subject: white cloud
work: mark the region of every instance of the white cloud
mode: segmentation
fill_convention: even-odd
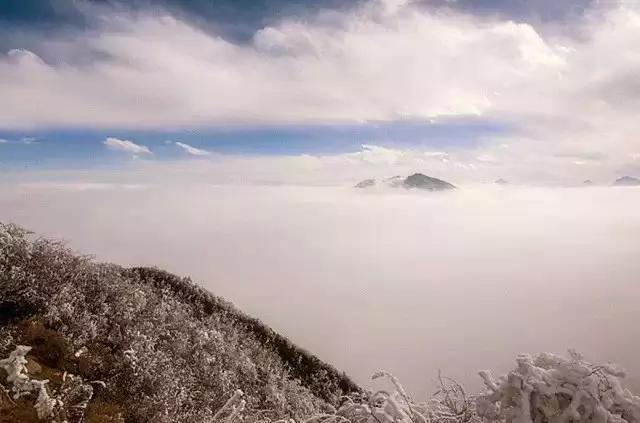
[[[324,11],[304,19],[288,18],[257,31],[248,43],[233,43],[184,20],[156,14],[104,15],[101,29],[72,36],[57,34],[31,43],[57,59],[48,63],[29,50],[15,49],[0,59],[0,79],[5,107],[0,108],[0,128],[70,127],[168,128],[198,126],[232,125],[332,124],[406,119],[431,120],[445,116],[478,115],[512,125],[515,135],[489,139],[471,155],[468,164],[490,155],[505,163],[526,163],[532,167],[519,171],[533,176],[543,166],[552,162],[570,172],[571,159],[554,156],[559,151],[604,151],[607,158],[599,163],[611,172],[628,167],[640,147],[636,120],[640,97],[640,58],[631,53],[640,43],[640,6],[635,2],[607,2],[607,6],[594,6],[583,19],[572,22],[571,32],[580,36],[544,35],[532,25],[493,18],[481,18],[459,12],[434,12],[406,1],[371,2],[350,11]],[[384,163],[406,161],[405,153],[372,150],[359,153],[370,162]],[[495,144],[508,144],[511,148],[496,151]]]
[[[476,160],[487,163],[493,163],[497,161],[497,159],[491,154],[486,153],[484,154],[480,154],[480,155],[476,157]]]
[[[12,50],[0,64],[0,80],[4,84],[3,101],[13,105],[0,111],[0,127],[20,127],[69,125],[155,127],[252,123],[324,123],[393,120],[404,117],[427,119],[440,116],[498,113],[548,112],[540,105],[553,105],[560,98],[571,100],[580,94],[596,74],[607,80],[622,71],[634,76],[635,62],[620,58],[623,46],[635,45],[640,31],[632,29],[636,9],[614,10],[588,28],[593,37],[585,41],[544,39],[530,24],[480,19],[458,13],[435,13],[403,1],[385,1],[381,10],[376,1],[350,12],[321,13],[304,21],[289,19],[257,31],[249,44],[234,44],[173,17],[153,15],[105,16],[102,30],[68,38],[64,34],[53,40],[41,40],[41,47],[60,55],[56,64],[46,63],[28,50]],[[583,62],[603,53],[614,58],[611,70],[597,65],[598,73]],[[90,60],[88,65],[74,63],[71,59],[84,56],[94,57],[99,53],[107,59]],[[606,41],[620,38],[617,45]],[[37,113],[31,105],[39,104]]]
[[[194,156],[208,156],[212,153],[208,151],[203,149],[196,148],[190,145],[180,142],[175,142],[175,146],[176,145],[182,149],[187,153]]]
[[[361,151],[346,154],[345,157],[363,161],[364,162],[372,164],[387,164],[391,165],[396,164],[405,158],[409,157],[410,154],[406,151],[374,145],[363,144]]]
[[[113,150],[121,151],[130,153],[135,155],[152,154],[148,147],[141,145],[133,143],[133,142],[112,137],[108,137],[104,142],[104,145]]]

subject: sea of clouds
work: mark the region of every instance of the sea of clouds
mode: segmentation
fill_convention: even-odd
[[[586,187],[564,188],[482,185],[463,186],[451,192],[434,193],[399,190],[359,190],[348,187],[270,186],[193,184],[169,187],[138,183],[17,183],[4,185],[0,197],[1,220],[18,223],[42,235],[67,240],[75,250],[125,265],[155,265],[181,275],[190,275],[197,283],[226,298],[364,384],[375,370],[386,369],[397,375],[411,392],[421,396],[432,392],[438,369],[474,390],[480,386],[477,370],[489,368],[499,371],[512,367],[517,353],[547,351],[562,353],[573,347],[594,361],[616,361],[637,377],[631,382],[640,388],[637,327],[640,317],[640,242],[640,187]]]

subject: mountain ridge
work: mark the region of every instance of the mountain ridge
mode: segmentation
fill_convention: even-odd
[[[20,344],[32,346],[26,358],[47,379],[51,392],[62,392],[65,374],[75,375],[85,381],[102,381],[105,387],[82,385],[85,393],[91,387],[92,393],[85,420],[77,420],[66,414],[59,416],[70,423],[83,421],[170,422],[209,422],[236,388],[244,390],[245,415],[256,416],[266,410],[278,417],[304,418],[336,405],[342,395],[362,391],[351,379],[273,330],[257,319],[244,314],[227,301],[194,284],[189,278],[182,278],[156,268],[140,267],[126,268],[114,264],[94,262],[90,257],[76,254],[62,243],[32,236],[21,227],[0,224],[0,339],[9,340],[0,344],[0,357],[5,357]],[[9,421],[38,421],[31,413]],[[0,398],[0,422],[3,405]]]

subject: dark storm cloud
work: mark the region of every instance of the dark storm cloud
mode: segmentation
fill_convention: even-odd
[[[229,37],[240,38],[250,36],[255,30],[282,16],[303,15],[321,8],[340,9],[357,7],[364,0],[176,0],[131,0],[127,1],[109,0],[5,0],[0,3],[0,22],[23,25],[56,26],[62,25],[85,26],[89,23],[83,9],[91,6],[139,9],[151,9],[156,8],[167,9],[178,15],[188,15],[193,18],[213,25],[226,32]],[[544,0],[416,0],[426,7],[449,7],[471,13],[485,15],[499,15],[518,20],[547,21],[563,20],[580,15],[592,4],[594,0],[572,0],[566,1]]]
[[[75,2],[71,0],[5,0],[0,3],[0,20],[5,23],[35,25],[58,24],[69,23],[80,24],[82,21],[82,16]]]
[[[91,14],[86,12],[97,9],[164,10],[178,16],[182,16],[205,27],[209,27],[225,37],[238,41],[249,39],[255,31],[282,17],[288,17],[308,14],[322,8],[335,9],[344,9],[358,6],[363,1],[319,0],[310,1],[302,0],[130,0],[126,1],[110,0],[5,0],[0,3],[0,24],[15,26],[27,26],[47,29],[65,26],[73,28],[86,28],[93,23]]]
[[[0,54],[16,48],[29,50],[35,53],[47,63],[55,63],[59,61],[59,51],[52,51],[49,47],[43,48],[41,41],[63,33],[69,38],[82,37],[82,31],[98,28],[101,23],[100,17],[111,12],[166,12],[212,34],[236,43],[243,44],[250,41],[256,31],[285,17],[301,17],[312,14],[319,9],[346,9],[356,7],[365,0],[346,1],[342,0],[222,0],[24,0],[0,0]],[[69,55],[64,59],[75,63],[105,59],[97,53],[81,56]]]
[[[448,6],[474,14],[485,15],[497,15],[516,20],[520,20],[532,22],[561,21],[573,18],[579,16],[594,3],[594,0],[569,0],[565,1],[551,0],[420,0],[426,6]]]
[[[189,22],[210,33],[236,43],[248,43],[259,29],[272,25],[285,18],[295,18],[304,21],[305,16],[312,16],[320,9],[345,10],[358,7],[367,0],[126,0],[1,0],[0,5],[0,53],[15,48],[27,49],[34,52],[47,62],[58,62],[57,54],[41,46],[39,41],[64,31],[74,37],[75,32],[96,27],[100,22],[100,16],[104,13],[115,11],[163,11]],[[480,16],[497,16],[518,21],[526,21],[535,25],[547,22],[558,22],[580,16],[594,0],[571,0],[567,1],[539,0],[413,0],[414,4],[433,9],[452,9]],[[90,55],[87,57],[77,57],[74,61],[93,61],[101,58]]]

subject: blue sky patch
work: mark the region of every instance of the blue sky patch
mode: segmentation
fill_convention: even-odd
[[[38,167],[105,164],[121,161],[122,156],[133,155],[123,152],[110,150],[104,144],[106,137],[112,137],[129,141],[148,147],[153,153],[154,160],[169,160],[187,156],[185,152],[173,143],[180,142],[215,153],[234,155],[295,155],[304,154],[327,155],[358,151],[362,144],[372,144],[393,148],[406,149],[443,150],[474,147],[486,137],[511,132],[511,128],[504,124],[479,120],[467,120],[438,123],[402,122],[340,126],[203,129],[196,129],[180,131],[139,131],[117,130],[102,131],[82,130],[64,130],[29,132],[14,132],[0,131],[0,136],[5,142],[0,144],[0,163],[4,165]]]

